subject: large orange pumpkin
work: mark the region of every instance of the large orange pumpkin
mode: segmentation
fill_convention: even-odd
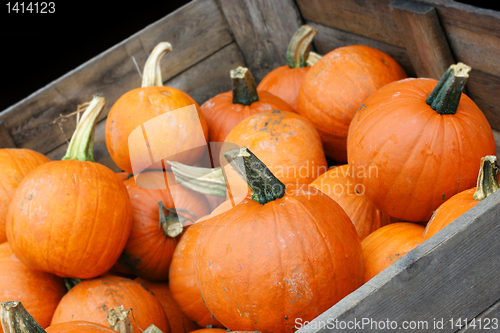
[[[491,128],[486,118],[481,111],[469,97],[460,93],[464,87],[470,68],[464,64],[452,65],[439,82],[433,79],[413,78],[399,81],[387,85],[369,97],[356,114],[349,129],[348,144],[349,164],[352,168],[355,181],[366,188],[365,196],[381,211],[393,217],[404,221],[419,222],[428,221],[436,208],[453,195],[474,186],[482,157],[496,154],[496,147]]]
[[[422,236],[425,228],[422,225],[414,223],[397,222],[381,227],[366,237],[362,242],[363,255],[365,264],[364,277],[364,282],[366,282],[385,269],[422,243]]]
[[[294,109],[287,103],[280,98],[266,91],[257,91],[254,79],[250,71],[247,68],[239,67],[230,72],[232,83],[232,91],[222,93],[206,101],[201,107],[202,112],[206,118],[210,132],[210,140],[213,142],[223,142],[228,134],[238,123],[252,115],[265,111],[279,110],[284,111],[294,112]],[[214,156],[219,156],[217,152],[212,152]]]
[[[132,309],[132,317],[131,322],[134,333],[139,333],[153,323],[165,333],[170,332],[169,323],[162,306],[157,298],[138,283],[130,279],[113,276],[107,276],[98,278],[86,280],[79,283],[74,287],[62,298],[55,311],[52,320],[51,325],[57,324],[70,321],[87,321],[105,325],[107,324],[107,315],[109,309],[121,306],[126,310]]]
[[[62,161],[54,161],[42,164],[27,175],[20,184],[10,204],[6,227],[8,240],[14,254],[29,267],[61,276],[85,279],[95,277],[108,271],[117,260],[125,245],[130,232],[131,224],[130,201],[125,185],[113,171],[101,164],[93,162],[93,135],[96,121],[105,104],[104,97],[95,96],[88,106],[72,138],[66,154]]]
[[[320,190],[338,203],[344,210],[350,218],[356,228],[358,236],[362,240],[371,233],[379,228],[392,222],[392,218],[381,212],[377,209],[367,200],[363,194],[365,190],[362,186],[358,186],[354,181],[350,174],[348,165],[341,166],[332,168],[314,180],[310,185]]]
[[[246,147],[228,152],[227,156],[242,174],[245,168],[248,185],[252,192],[250,197],[226,212],[204,220],[195,250],[195,272],[202,296],[208,308],[219,321],[230,330],[273,332],[294,332],[295,319],[312,320],[362,284],[363,262],[360,242],[353,224],[339,205],[318,190],[306,185],[288,187],[285,194],[285,187]]]
[[[106,121],[106,144],[113,161],[123,170],[129,173],[136,173],[148,167],[161,159],[175,155],[178,161],[188,164],[193,164],[201,158],[205,151],[204,145],[208,140],[208,128],[204,117],[199,106],[188,94],[175,88],[163,86],[159,62],[162,56],[171,50],[171,44],[164,42],[157,45],[148,59],[144,69],[142,87],[131,90],[120,97],[111,108]],[[156,162],[146,159],[136,158],[132,168],[130,154],[141,154],[146,146],[151,147],[156,147],[155,154],[158,158]],[[142,129],[146,130],[147,138],[142,138],[142,130],[138,138],[129,141],[129,137],[137,128]],[[197,111],[197,116],[187,111],[176,111],[178,108],[194,105]],[[169,168],[166,164],[164,167]]]
[[[182,186],[176,182],[171,172],[148,171],[139,175],[136,182],[135,178],[128,179],[125,183],[130,198],[132,211],[132,226],[130,234],[123,252],[118,260],[118,264],[134,274],[147,280],[156,281],[166,281],[168,277],[170,264],[174,250],[179,240],[183,228],[193,223],[200,217],[210,213],[210,207],[205,196]],[[168,228],[180,223],[178,232],[172,233]],[[162,208],[165,218],[161,219],[159,203],[167,209]],[[163,184],[167,189],[158,189],[157,183]]]
[[[29,268],[18,260],[12,252],[7,242],[0,245],[0,303],[11,301],[20,301],[40,325],[44,328],[49,325],[56,306],[66,292],[65,284],[63,279],[52,274],[38,271]],[[3,332],[0,326],[0,333]]]
[[[362,104],[366,98],[388,83],[408,77],[403,69],[392,57],[381,51],[367,46],[351,45],[338,48],[326,54],[311,67],[303,81],[299,93],[296,111],[307,118],[314,124],[321,136],[326,155],[339,162],[347,162],[346,140],[350,123],[356,111]]]
[[[67,322],[56,324],[49,326],[46,330],[47,333],[116,333],[116,331],[110,328],[103,325],[84,321],[73,321],[71,322]]]
[[[48,162],[51,160],[44,155],[29,149],[0,149],[0,243],[7,241],[5,226],[8,209],[11,199],[19,184],[26,175],[26,174],[40,165]]]
[[[297,110],[297,101],[300,87],[305,76],[310,68],[307,62],[312,41],[317,32],[316,29],[308,25],[304,25],[296,31],[291,40],[286,53],[287,64],[274,69],[265,76],[258,85],[257,89],[267,91],[279,97],[285,101],[295,110]]]
[[[226,138],[226,142],[231,142],[251,150],[271,171],[279,179],[285,183],[294,183],[309,184],[321,174],[327,170],[327,164],[320,137],[312,124],[306,118],[294,113],[274,110],[258,113],[244,120],[233,129]]]
[[[199,326],[204,327],[211,325],[215,327],[224,327],[210,312],[207,308],[202,298],[197,282],[195,272],[194,252],[197,240],[202,228],[203,221],[198,221],[189,227],[179,242],[175,250],[170,268],[169,277],[169,284],[172,295],[178,304],[182,312],[190,319],[196,322]]]
[[[499,188],[497,177],[496,156],[486,156],[481,159],[481,165],[476,187],[463,191],[453,196],[438,207],[427,224],[425,230],[423,237],[424,242],[439,231],[479,203],[483,199],[494,192]]]

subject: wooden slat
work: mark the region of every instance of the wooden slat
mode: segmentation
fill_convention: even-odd
[[[16,147],[13,140],[4,123],[1,119],[0,122],[0,148],[14,148]]]
[[[141,85],[141,78],[136,68],[135,61],[141,69],[147,57],[156,44],[162,41],[169,41],[173,47],[173,51],[165,56],[161,64],[163,77],[166,81],[227,45],[233,41],[221,12],[215,0],[199,0],[190,3],[93,59],[4,111],[0,115],[0,119],[4,120],[17,146],[30,148],[45,154],[64,143],[64,136],[52,122],[59,114],[74,111],[77,105],[90,100],[93,94],[97,92],[103,93],[107,100],[107,105],[100,119],[105,118],[115,100],[128,91]],[[75,121],[66,121],[65,131],[71,133],[74,129]]]
[[[308,25],[310,25],[317,29],[317,34],[314,39],[313,43],[316,50],[321,54],[325,54],[330,51],[339,47],[356,44],[361,45],[366,45],[380,50],[388,54],[396,60],[403,68],[409,76],[415,76],[416,74],[406,50],[404,47],[399,47],[348,32],[343,31],[310,21],[306,21]]]
[[[500,190],[481,202],[435,235],[369,281],[311,322],[309,326],[300,329],[297,333],[328,332],[353,332],[348,329],[328,329],[325,323],[337,320],[343,322],[369,320],[377,322],[391,320],[402,326],[404,321],[411,322],[428,322],[428,329],[408,329],[403,332],[456,332],[448,325],[441,329],[433,329],[433,318],[443,319],[446,324],[452,318],[474,318],[500,298],[500,289],[498,285],[498,276],[500,272],[500,225],[498,221],[500,213]],[[390,330],[372,329],[366,326],[359,332],[385,332]]]
[[[497,331],[500,331],[500,300],[499,300],[486,310],[473,319],[467,323],[467,328],[460,329],[457,333],[489,333]]]
[[[219,3],[237,43],[241,50],[247,64],[257,83],[271,70],[286,64],[286,57],[285,55],[290,39],[294,33],[302,24],[298,10],[293,0],[281,0],[277,1],[259,0],[252,1],[244,0],[219,0]]]
[[[440,24],[435,7],[407,0],[396,0],[390,4],[390,8],[399,30],[401,36],[405,36],[404,42],[414,68],[418,77],[422,77],[438,79],[445,73],[449,66],[455,63],[444,32]]]

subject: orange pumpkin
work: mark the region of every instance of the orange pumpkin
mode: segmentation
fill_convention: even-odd
[[[148,290],[153,293],[160,302],[167,316],[171,329],[171,333],[188,333],[200,329],[200,327],[195,322],[190,320],[184,315],[179,306],[173,297],[169,287],[169,282],[153,282],[138,278],[134,280],[134,281],[139,283]]]
[[[86,280],[79,283],[74,287],[62,298],[55,311],[52,320],[51,325],[57,324],[70,321],[87,321],[99,324],[106,324],[108,310],[123,305],[124,309],[128,310],[132,309],[133,320],[131,322],[134,333],[140,333],[144,329],[153,324],[166,333],[170,332],[169,323],[166,315],[158,299],[144,288],[140,284],[129,279],[112,276],[106,276],[98,278]]]
[[[198,237],[202,229],[202,225],[204,221],[199,221],[190,226],[181,239],[175,250],[170,268],[169,277],[169,285],[173,296],[183,313],[190,319],[196,322],[199,326],[204,327],[211,325],[215,327],[224,327],[210,312],[207,308],[201,296],[198,286],[195,273],[194,251]]]
[[[63,279],[51,274],[34,270],[29,268],[18,260],[14,255],[11,250],[8,243],[4,243],[0,245],[0,303],[11,301],[20,301],[40,325],[44,328],[49,325],[55,309],[60,300],[66,292],[66,290]],[[0,325],[0,333],[4,332]]]
[[[208,128],[204,117],[199,106],[188,94],[175,88],[163,86],[159,64],[161,57],[172,49],[170,44],[164,42],[157,45],[148,59],[144,69],[142,87],[131,90],[120,97],[111,108],[106,121],[105,134],[107,147],[114,162],[125,172],[132,173],[148,168],[152,161],[139,158],[134,160],[134,167],[132,167],[130,154],[140,154],[145,151],[146,143],[141,131],[139,137],[129,141],[129,136],[138,128],[143,127],[147,133],[148,147],[157,147],[154,153],[162,159],[175,155],[178,161],[187,164],[193,164],[201,158],[205,151],[204,143],[208,141]],[[191,105],[195,105],[197,116],[187,111],[177,109]]]
[[[84,321],[73,321],[71,322],[67,322],[56,324],[49,326],[46,330],[47,333],[116,333],[116,331],[110,328],[103,325]]]
[[[348,164],[343,166],[335,167],[330,169],[313,181],[310,185],[318,189],[330,197],[340,205],[351,219],[361,240],[377,229],[392,222],[392,218],[376,209],[363,195],[365,190],[362,186],[358,186],[354,181],[350,174]]]
[[[231,142],[251,150],[271,171],[279,179],[285,183],[292,183],[309,184],[321,174],[327,170],[327,164],[320,137],[311,122],[297,114],[275,110],[262,112],[254,115],[244,120],[231,131],[226,138],[226,142]]]
[[[414,223],[397,222],[381,227],[366,237],[361,243],[362,247],[365,266],[364,275],[364,284],[383,270],[388,267],[422,243],[422,239],[424,228],[422,225]]]
[[[202,112],[206,118],[210,132],[210,140],[213,142],[223,142],[228,134],[238,123],[252,115],[265,111],[269,111],[276,110],[294,112],[294,109],[287,103],[280,98],[266,91],[257,91],[254,79],[250,71],[247,68],[239,67],[230,72],[232,83],[232,90],[218,95],[206,101],[201,107]],[[215,151],[212,156],[219,156],[218,151]]]
[[[463,191],[453,196],[438,207],[434,213],[426,226],[423,238],[424,241],[435,235],[439,231],[479,203],[480,201],[499,189],[497,178],[496,156],[486,156],[481,159],[481,164],[476,187]]]
[[[96,121],[105,104],[104,97],[95,96],[88,106],[72,138],[66,154],[62,161],[54,161],[42,164],[27,175],[20,184],[10,204],[6,227],[8,240],[14,254],[25,264],[31,268],[55,274],[59,276],[85,279],[95,277],[108,271],[117,260],[125,245],[130,232],[131,223],[130,202],[125,185],[113,171],[101,164],[93,162],[93,134]]]
[[[135,178],[128,179],[125,183],[131,201],[132,215],[132,228],[123,252],[118,260],[118,264],[135,275],[151,281],[164,281],[168,279],[169,268],[175,248],[180,237],[183,228],[196,221],[197,217],[204,216],[210,212],[210,208],[205,196],[184,187],[176,182],[172,173],[168,171],[164,172],[150,171],[139,175],[136,182]],[[173,234],[168,229],[175,225],[179,225],[179,230]],[[158,189],[157,183],[163,184],[167,189]],[[159,201],[167,210],[159,208]],[[161,209],[165,215],[164,220],[160,214]]]
[[[469,97],[461,93],[467,79],[470,68],[464,64],[452,65],[439,82],[433,79],[413,78],[392,83],[387,85],[369,97],[357,113],[350,126],[348,141],[349,164],[352,168],[355,181],[366,188],[365,196],[381,211],[393,217],[404,221],[417,222],[428,221],[436,208],[453,195],[474,186],[482,157],[496,154],[496,147],[491,128],[486,118],[481,111]]]
[[[42,164],[50,161],[49,158],[39,153],[29,149],[6,149],[0,149],[0,243],[6,242],[7,240],[5,228],[6,218],[10,202],[13,195],[23,178],[32,170]]]
[[[267,74],[258,85],[257,89],[267,91],[279,97],[289,104],[295,110],[297,110],[297,102],[299,89],[305,76],[310,68],[307,62],[312,41],[317,32],[316,28],[306,25],[304,25],[296,31],[290,42],[286,55],[287,65],[278,67]]]
[[[294,332],[295,320],[301,318],[308,321],[315,318],[362,284],[363,262],[360,242],[353,224],[340,206],[319,191],[309,186],[291,186],[285,191],[285,186],[245,147],[225,154],[241,175],[246,170],[247,182],[252,192],[251,199],[246,199],[232,209],[204,221],[195,250],[195,271],[200,291],[207,307],[220,322],[230,330],[274,332]]]
[[[339,162],[347,162],[346,140],[350,123],[356,111],[362,104],[366,98],[388,83],[408,77],[403,69],[392,57],[381,51],[367,46],[351,45],[338,48],[326,54],[311,67],[301,85],[297,103],[297,112],[311,121],[317,129],[321,137],[326,155]]]

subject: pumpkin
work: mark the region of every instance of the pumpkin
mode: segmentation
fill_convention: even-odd
[[[132,318],[131,323],[133,328],[133,332],[139,333],[144,329],[152,324],[156,325],[160,329],[165,333],[170,332],[168,320],[162,306],[157,298],[138,283],[130,279],[113,276],[107,276],[85,280],[77,284],[62,298],[55,311],[52,320],[51,325],[57,324],[70,321],[87,321],[100,324],[105,324],[107,319],[108,310],[120,306],[127,310],[132,309]]]
[[[499,188],[497,177],[496,156],[486,156],[481,159],[481,164],[476,187],[463,191],[453,196],[438,207],[427,224],[425,230],[423,237],[424,242],[439,231],[476,205],[482,200],[494,192]]]
[[[232,82],[232,91],[222,93],[208,100],[202,104],[201,109],[207,121],[210,132],[210,140],[213,142],[223,142],[228,134],[238,123],[252,115],[265,111],[269,111],[276,110],[294,112],[294,109],[287,103],[280,98],[266,91],[258,91],[253,76],[247,68],[239,67],[230,71],[230,75]],[[219,157],[219,151],[212,152],[213,156]]]
[[[200,329],[200,327],[195,322],[190,320],[184,315],[179,306],[173,297],[169,287],[169,282],[153,282],[138,278],[133,281],[140,283],[145,288],[154,294],[161,304],[167,316],[172,333],[188,333]]]
[[[211,211],[205,196],[182,186],[176,182],[172,172],[149,171],[142,173],[137,178],[129,178],[125,183],[130,199],[132,211],[132,225],[130,234],[122,254],[118,260],[118,265],[135,275],[151,281],[164,281],[168,279],[169,268],[173,253],[184,227],[193,223],[198,217],[206,215]],[[162,185],[166,189],[159,189],[158,183]],[[171,229],[177,227],[176,231]]]
[[[317,32],[316,29],[308,25],[304,25],[296,31],[291,40],[286,53],[287,65],[279,67],[266,74],[257,87],[257,89],[267,91],[279,97],[289,104],[295,110],[297,110],[297,100],[300,87],[304,78],[310,67],[307,62],[312,41]]]
[[[205,152],[208,139],[208,128],[204,117],[199,106],[188,94],[175,88],[163,86],[159,61],[163,55],[171,50],[170,43],[162,42],[157,45],[148,59],[144,69],[142,87],[131,90],[120,97],[111,108],[107,117],[105,130],[106,144],[113,161],[125,172],[138,174],[163,158],[175,156],[177,161],[193,165]],[[154,151],[155,161],[149,161],[148,146]],[[145,140],[141,128],[145,129],[147,136],[147,144]],[[134,158],[134,164],[132,167],[131,154]],[[179,110],[177,109],[190,106],[194,107]],[[158,163],[156,168],[163,169]],[[163,165],[167,170],[169,165]]]
[[[369,235],[361,242],[365,266],[364,275],[364,281],[365,283],[383,270],[391,265],[416,247],[421,243],[424,230],[424,226],[416,223],[397,222],[381,227]]]
[[[461,93],[468,76],[469,66],[460,63],[451,66],[439,81],[425,78],[411,78],[386,85],[367,99],[357,113],[350,126],[348,140],[349,164],[353,170],[352,176],[357,184],[361,184],[366,188],[365,195],[380,211],[403,221],[424,222],[429,220],[434,210],[450,197],[457,193],[474,186],[482,157],[496,154],[496,148],[491,127],[482,112],[469,97]]]
[[[118,172],[116,173],[119,178],[123,181],[125,181],[130,178],[131,178],[132,175],[126,172]]]
[[[190,319],[196,322],[199,326],[204,327],[211,325],[215,327],[224,327],[210,312],[207,308],[201,296],[197,282],[195,272],[194,251],[198,237],[202,229],[203,221],[198,221],[189,227],[179,242],[175,250],[170,268],[169,277],[169,285],[173,296],[183,313]]]
[[[344,210],[350,218],[356,228],[357,233],[361,240],[377,229],[394,221],[387,215],[382,213],[371,204],[364,196],[365,189],[361,186],[356,185],[350,174],[348,164],[342,166],[331,168],[326,172],[314,180],[310,185],[321,191],[337,202]]]
[[[292,183],[309,184],[321,174],[327,170],[327,164],[320,137],[313,125],[305,118],[295,113],[274,110],[272,111],[265,111],[254,115],[242,121],[226,136],[226,142],[232,142],[241,147],[247,147],[265,164],[278,179],[285,183]]]
[[[116,333],[116,331],[110,328],[100,324],[83,321],[73,321],[71,322],[67,322],[56,324],[49,326],[46,330],[47,333]]]
[[[32,170],[42,164],[51,161],[48,157],[30,149],[12,149],[7,148],[3,149],[0,149],[0,243],[6,242],[7,240],[5,228],[6,218],[10,202],[13,195],[23,178]]]
[[[345,163],[347,159],[346,143],[349,126],[357,109],[361,106],[366,98],[388,83],[408,77],[403,69],[392,57],[381,51],[367,46],[357,45],[350,45],[335,49],[326,54],[312,66],[306,75],[300,88],[297,104],[297,112],[311,121],[317,129],[321,137],[326,155],[334,160]]]
[[[294,332],[295,319],[312,320],[362,284],[363,262],[360,242],[353,224],[340,206],[327,196],[312,187],[305,185],[285,187],[248,148],[244,147],[224,154],[241,175],[246,173],[247,182],[251,190],[251,197],[244,200],[232,209],[204,221],[195,249],[195,271],[199,288],[208,310],[229,330],[272,332]]]
[[[8,243],[4,243],[0,245],[0,303],[11,301],[21,301],[38,323],[44,328],[49,325],[55,309],[60,300],[66,292],[65,285],[63,279],[51,274],[34,270],[29,268],[18,260],[14,255],[11,250]],[[4,332],[0,327],[0,333]]]
[[[113,171],[101,164],[93,162],[93,135],[96,121],[105,104],[104,96],[94,96],[84,113],[74,133],[65,156],[62,161],[54,161],[42,164],[27,175],[21,182],[10,204],[6,227],[8,241],[13,252],[19,260],[31,268],[65,277],[87,279],[103,274],[113,266],[125,246],[131,227],[130,201],[125,185]]]
[[[216,328],[207,328],[203,329],[200,329],[192,332],[199,333],[228,333],[228,331],[224,329]]]

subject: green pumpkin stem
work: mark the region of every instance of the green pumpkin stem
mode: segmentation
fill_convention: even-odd
[[[172,50],[171,44],[167,42],[161,42],[157,44],[148,58],[144,67],[142,78],[142,87],[157,86],[163,86],[160,63],[161,58],[166,54]]]
[[[190,189],[200,193],[222,197],[226,197],[226,182],[221,168],[206,168],[189,166],[178,162],[167,161],[171,166],[171,170],[173,173],[177,182]]]
[[[122,306],[114,308],[109,309],[107,315],[107,320],[110,326],[110,328],[120,333],[133,333],[133,329],[130,320],[129,316],[130,310],[125,310],[122,304]]]
[[[170,237],[173,238],[178,236],[182,233],[187,220],[191,221],[193,224],[198,218],[194,212],[188,210],[182,209],[171,208],[165,207],[161,201],[158,202],[159,208],[159,223],[166,237]],[[182,212],[189,214],[195,218],[195,220],[186,217],[177,213]],[[167,214],[164,212],[167,211]]]
[[[81,161],[90,161],[94,162],[93,147],[95,128],[98,118],[105,106],[105,99],[102,95],[96,94],[90,102],[85,104],[86,108],[74,132],[65,155],[62,159],[65,160],[71,159]]]
[[[21,302],[17,301],[9,301],[11,302],[0,303],[0,320],[2,329],[4,333],[47,333],[27,311],[24,307]]]
[[[481,165],[478,177],[477,182],[476,190],[473,196],[473,200],[482,200],[500,188],[497,178],[497,171],[498,169],[496,165],[497,158],[493,155],[489,155],[481,158]]]
[[[74,287],[79,283],[83,281],[82,279],[74,278],[64,278],[64,280],[67,291],[71,290]]]
[[[455,114],[457,111],[461,96],[466,83],[469,76],[468,73],[471,69],[471,67],[460,62],[454,65],[451,65],[444,75],[441,78],[431,93],[426,100],[426,103],[439,114]]]
[[[242,67],[241,66],[237,68],[230,71],[230,75],[232,82],[233,104],[240,104],[248,106],[255,102],[259,101],[256,85],[254,78],[248,68]]]
[[[285,185],[269,170],[265,164],[261,161],[246,147],[243,147],[239,149],[233,149],[223,154],[223,155],[237,173],[245,180],[251,191],[251,199],[263,205],[267,203],[275,200],[284,196],[286,189]]]
[[[313,39],[317,33],[316,29],[308,25],[303,25],[296,31],[292,37],[287,50],[286,56],[287,64],[290,68],[294,68],[307,67],[308,65],[307,61],[309,56],[311,44]]]

